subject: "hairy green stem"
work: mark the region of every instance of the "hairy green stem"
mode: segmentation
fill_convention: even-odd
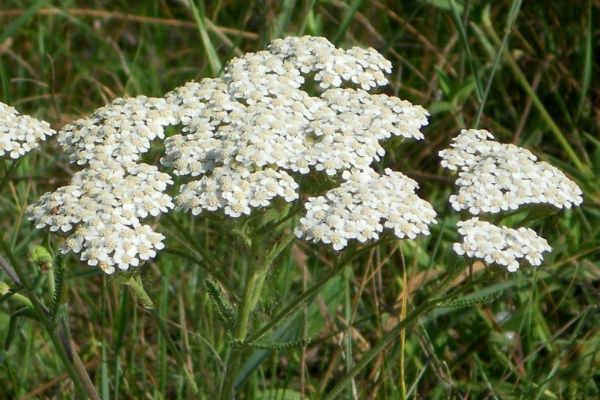
[[[245,342],[248,336],[248,329],[251,315],[259,301],[265,279],[270,268],[275,260],[294,240],[294,236],[291,234],[286,236],[276,243],[266,255],[262,257],[262,261],[252,268],[249,272],[247,276],[243,291],[242,299],[238,309],[234,334],[233,337],[234,341],[233,345],[242,344]],[[222,400],[235,398],[235,378],[241,362],[241,358],[243,354],[243,348],[232,348],[227,356],[226,367],[224,373],[223,383],[220,391],[220,397]],[[250,248],[251,254],[254,250]]]
[[[244,288],[242,301],[239,307],[235,325],[234,340],[236,342],[243,343],[247,337],[249,324],[251,313],[256,305],[264,282],[264,278],[270,265],[266,263],[264,263],[249,273]],[[233,348],[227,358],[225,373],[220,397],[222,400],[234,398],[234,387],[235,375],[241,362],[242,348]]]
[[[250,319],[250,315],[256,304],[258,298],[257,294],[261,291],[267,267],[263,266],[250,274],[245,285],[243,297],[241,305],[238,314],[236,328],[234,336],[234,339],[241,342],[245,340],[247,336],[249,319]]]

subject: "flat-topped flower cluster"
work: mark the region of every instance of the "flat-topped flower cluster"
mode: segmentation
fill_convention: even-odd
[[[337,250],[343,249],[348,244],[348,240],[356,240],[360,242],[377,239],[384,228],[392,230],[396,237],[413,239],[420,234],[429,235],[429,226],[435,222],[436,213],[428,202],[420,198],[414,193],[419,186],[416,182],[399,172],[386,169],[384,175],[380,175],[373,170],[345,171],[342,176],[344,181],[340,186],[330,190],[324,195],[310,198],[305,205],[307,212],[296,229],[296,235],[312,241],[330,244]]]
[[[450,203],[456,211],[466,210],[475,216],[481,213],[497,213],[502,211],[517,210],[521,205],[547,203],[559,208],[576,206],[582,203],[582,193],[579,187],[558,169],[543,161],[537,161],[537,157],[526,149],[510,144],[498,143],[489,131],[471,129],[462,131],[453,141],[450,148],[440,152],[442,166],[454,171],[458,171],[458,178],[456,182],[458,193],[450,196]]]
[[[47,122],[36,119],[26,115],[21,115],[16,109],[1,102],[0,103],[0,158],[6,155],[12,159],[17,159],[34,149],[38,147],[40,143],[56,133]]]
[[[440,152],[442,166],[458,173],[456,184],[459,193],[451,195],[449,200],[453,208],[458,211],[465,210],[474,215],[499,213],[505,211],[515,210],[524,205],[541,204],[549,204],[557,208],[568,208],[579,205],[583,202],[581,189],[560,171],[546,162],[540,161],[529,151],[511,144],[504,144],[497,142],[492,134],[485,130],[468,129],[462,131],[452,142],[449,148]],[[542,253],[552,250],[546,240],[538,236],[533,230],[525,228],[514,229],[497,226],[476,217],[458,223],[458,232],[463,238],[463,242],[453,244],[456,254],[483,259],[487,262],[505,266],[511,273],[519,269],[519,260],[526,260],[532,265],[540,265],[543,258]]]
[[[97,109],[89,116],[75,121],[63,127],[59,132],[58,141],[67,154],[70,161],[78,165],[85,165],[92,161],[115,161],[121,163],[126,163],[138,161],[141,155],[149,150],[151,141],[157,138],[164,139],[164,127],[175,123],[173,111],[165,99],[141,96],[130,98],[118,98],[109,104]]]
[[[300,182],[305,175],[317,173],[338,185],[320,195],[305,198],[305,212],[293,232],[300,238],[331,245],[336,251],[345,248],[352,239],[361,242],[378,239],[386,228],[398,238],[414,239],[418,234],[427,234],[437,215],[430,204],[417,196],[418,183],[399,172],[387,169],[381,175],[374,164],[386,154],[380,142],[394,136],[420,141],[428,116],[426,109],[405,100],[371,91],[387,84],[386,74],[391,72],[391,63],[372,48],[339,49],[323,38],[305,36],[274,40],[265,50],[235,58],[226,65],[222,76],[188,83],[167,93],[163,98],[138,97],[121,98],[60,129],[57,139],[71,162],[85,168],[74,175],[70,184],[44,196],[28,210],[37,227],[67,235],[63,249],[79,254],[80,259],[109,273],[137,266],[155,256],[163,246],[164,236],[141,220],[167,212],[176,205],[194,215],[218,211],[235,218],[251,214],[254,209],[269,206],[277,197],[286,202],[300,201]],[[486,130],[463,130],[441,154],[442,166],[458,173],[458,192],[449,197],[453,209],[480,216],[513,210],[525,205],[545,203],[563,209],[582,204],[582,190],[557,169],[535,157],[530,151],[498,141]],[[543,253],[551,250],[547,242],[530,229],[499,227],[475,217],[458,223],[463,242],[454,244],[455,252],[517,270],[522,260],[539,266]],[[44,122],[18,114],[13,108],[0,103],[0,153],[17,159],[54,131]],[[165,153],[160,162],[175,176],[187,176],[173,199],[165,190],[173,181],[169,175],[139,161],[155,139],[164,139]],[[181,132],[165,139],[165,127],[178,126]]]
[[[58,141],[72,163],[87,167],[72,177],[71,183],[41,197],[29,210],[30,219],[34,220],[37,228],[47,228],[69,234],[61,251],[78,253],[81,260],[92,266],[97,266],[107,273],[112,273],[117,269],[126,270],[156,256],[157,251],[163,248],[164,235],[157,232],[149,225],[142,224],[141,220],[150,216],[157,216],[174,207],[171,197],[164,192],[172,182],[170,175],[160,172],[156,166],[137,162],[149,150],[151,140],[164,137],[164,128],[174,122],[173,112],[165,99],[140,96],[131,98],[119,98],[95,111],[88,117],[77,120],[63,127],[58,134]]]
[[[395,136],[411,139],[423,139],[420,128],[427,124],[427,110],[406,101],[382,94],[370,94],[367,90],[387,84],[385,74],[391,71],[391,64],[373,49],[337,49],[324,38],[302,37],[274,41],[266,50],[234,59],[226,66],[223,77],[188,83],[166,95],[167,102],[175,107],[183,134],[168,137],[165,142],[166,152],[161,162],[177,175],[187,175],[199,178],[181,186],[175,203],[195,214],[222,209],[225,214],[234,217],[251,213],[254,208],[267,206],[277,196],[289,202],[299,198],[297,177],[314,172],[342,178],[342,185],[321,197],[309,198],[306,204],[307,212],[296,232],[297,236],[333,245],[336,251],[346,246],[349,239],[377,239],[383,228],[389,228],[399,237],[414,237],[416,233],[428,233],[427,225],[433,223],[435,214],[430,205],[415,195],[416,183],[398,172],[379,175],[370,167],[386,153],[379,141]],[[336,209],[334,203],[345,192],[356,197],[353,202]],[[326,213],[333,213],[327,222],[319,217],[324,211],[315,207],[323,202],[328,203]],[[412,212],[401,218],[398,213],[406,210]]]
[[[320,197],[307,199],[307,214],[296,231],[297,236],[332,245],[337,251],[346,246],[348,240],[377,239],[385,227],[400,238],[429,233],[428,226],[435,221],[434,208],[415,194],[417,183],[398,172],[388,171],[380,176],[370,166],[386,153],[380,142],[394,136],[422,140],[421,128],[427,124],[427,110],[403,100],[383,94],[369,94],[369,90],[388,84],[385,74],[391,72],[391,63],[372,48],[338,49],[322,37],[293,37],[272,42],[268,49],[233,59],[227,64],[222,77],[187,83],[159,98],[138,97],[119,99],[62,128],[57,136],[70,161],[86,168],[74,176],[71,184],[45,195],[29,211],[37,226],[69,234],[63,249],[75,252],[90,265],[98,265],[107,273],[137,265],[153,256],[162,246],[163,236],[141,223],[141,219],[168,211],[173,205],[165,190],[171,179],[152,166],[139,163],[140,156],[149,149],[151,140],[164,138],[164,127],[178,124],[182,132],[165,139],[165,154],[161,162],[176,175],[188,175],[193,179],[180,186],[174,203],[195,215],[208,211],[222,211],[230,217],[248,215],[256,208],[269,206],[276,196],[290,203],[299,199],[299,176],[319,172],[343,183]],[[324,220],[317,208],[321,202],[331,216]]]
[[[82,260],[93,266],[98,266],[106,273],[113,273],[116,268],[127,269],[155,256],[157,251],[163,248],[163,235],[153,231],[151,227],[141,223],[141,219],[167,212],[173,205],[169,196],[163,192],[172,181],[169,175],[158,171],[155,166],[131,163],[122,164],[112,160],[103,162],[92,160],[88,168],[78,172],[74,175],[70,184],[62,187],[53,192],[44,194],[30,210],[31,216],[36,222],[36,228],[47,228],[51,231],[58,231],[70,234],[62,249],[64,252],[71,251],[79,254]]]
[[[453,248],[457,254],[482,259],[491,264],[494,263],[505,266],[510,273],[519,270],[519,261],[524,259],[534,266],[540,265],[543,259],[542,253],[549,252],[551,248],[546,240],[538,236],[536,232],[531,229],[523,227],[516,229],[505,227],[500,227],[486,221],[482,221],[475,217],[458,223],[458,231],[463,237],[463,243],[454,243]]]

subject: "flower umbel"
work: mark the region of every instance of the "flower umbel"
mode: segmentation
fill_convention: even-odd
[[[531,229],[523,227],[512,229],[504,226],[500,227],[485,221],[481,221],[476,217],[463,221],[458,222],[458,231],[464,239],[461,243],[454,243],[453,248],[457,254],[482,259],[491,264],[494,263],[506,267],[509,272],[516,272],[519,268],[519,261],[525,260],[534,266],[540,265],[543,259],[542,253],[551,251],[551,247],[545,239],[539,236]]]
[[[354,171],[345,171],[343,175],[344,183],[321,196],[309,198],[305,206],[307,210],[295,232],[297,236],[316,242],[331,244],[335,250],[340,250],[347,245],[348,240],[354,239],[363,242],[378,238],[384,228],[392,229],[396,237],[413,239],[419,234],[429,234],[429,226],[435,222],[436,213],[428,202],[421,199],[414,193],[418,186],[416,182],[399,172],[386,169],[383,176],[372,170]]]
[[[33,149],[38,147],[39,143],[56,133],[47,122],[39,120],[26,115],[22,115],[14,108],[5,104],[0,102],[0,157],[7,155],[13,159],[18,159]]]
[[[245,214],[250,214],[252,208],[268,206],[274,197],[279,196],[290,202],[298,198],[297,185],[293,178],[284,171],[266,168],[253,172],[244,168],[234,170],[224,167],[216,167],[210,176],[204,176],[200,179],[183,185],[180,189],[180,193],[177,199],[181,207],[190,210],[193,215],[198,215],[205,210],[212,211],[223,209],[225,214],[235,218]]]
[[[527,150],[511,144],[496,143],[492,134],[485,130],[472,130],[463,130],[453,141],[450,148],[439,152],[442,159],[442,166],[459,172],[457,181],[458,193],[450,197],[450,202],[455,210],[468,210],[470,214],[493,213],[516,209],[522,205],[546,203],[559,208],[568,208],[582,204],[582,193],[579,187],[559,170],[546,162],[537,161],[537,157]]]
[[[164,127],[175,122],[171,106],[164,99],[139,96],[133,98],[119,98],[95,111],[89,117],[80,119],[63,127],[59,132],[58,140],[67,154],[70,161],[87,167],[73,176],[71,184],[60,188],[53,192],[44,194],[37,203],[29,208],[30,218],[36,222],[36,227],[69,234],[62,249],[65,253],[71,251],[80,255],[81,260],[92,266],[98,266],[105,272],[111,275],[117,268],[124,270],[155,257],[157,251],[163,248],[163,235],[154,231],[150,226],[141,223],[141,219],[167,212],[173,205],[171,197],[165,193],[166,187],[173,182],[169,175],[159,172],[157,167],[137,162],[144,152],[149,151],[151,140],[164,137]]]
[[[29,218],[35,221],[37,229],[46,228],[53,232],[57,231],[68,234],[62,250],[80,254],[80,258],[92,266],[99,266],[106,273],[113,273],[116,267],[125,270],[155,256],[157,251],[163,248],[163,235],[154,231],[150,226],[142,224],[140,220],[149,216],[156,216],[169,210],[173,205],[169,196],[163,192],[172,181],[169,175],[159,172],[156,167],[150,165],[130,163],[123,165],[115,161],[104,162],[92,161],[88,168],[76,173],[73,177],[70,185],[64,186],[53,192],[44,194],[29,210]]]
[[[424,202],[414,195],[414,186],[393,173],[380,178],[369,166],[386,154],[379,141],[395,136],[422,140],[420,128],[427,124],[427,110],[403,100],[382,94],[369,94],[367,90],[387,84],[384,74],[391,71],[391,64],[373,49],[337,49],[324,38],[294,37],[273,41],[266,51],[246,54],[227,63],[223,77],[188,83],[166,95],[167,102],[174,106],[183,134],[169,137],[165,140],[166,153],[161,162],[172,169],[176,175],[189,175],[200,178],[182,186],[175,203],[195,213],[220,210],[233,217],[251,213],[254,208],[268,206],[274,197],[279,196],[289,202],[298,198],[298,185],[291,174],[306,174],[317,171],[333,177],[343,173],[345,181],[339,192],[330,192],[331,196],[341,195],[346,190],[360,194],[363,189],[353,177],[363,176],[373,188],[384,190],[381,196],[388,198],[388,204],[361,204],[362,197],[336,218],[355,217],[355,208],[361,206],[372,213],[361,221],[360,226],[337,229],[329,226],[330,236],[317,234],[325,222],[313,219],[310,207],[321,200],[311,199],[307,205],[308,213],[298,234],[313,240],[326,239],[340,250],[349,239],[377,238],[382,220],[400,236],[414,237],[413,232],[427,232],[422,225],[434,221],[429,211],[410,229],[399,225],[415,223],[408,214],[405,221],[389,206],[400,197],[409,203],[400,207],[421,209]],[[313,95],[308,82],[312,80],[318,84]],[[399,193],[392,195],[386,183],[396,187]],[[328,207],[334,207],[332,196]]]
[[[451,195],[449,201],[456,211],[467,210],[470,214],[495,213],[518,209],[521,205],[536,204],[550,204],[558,208],[568,208],[582,204],[582,190],[558,169],[543,161],[537,161],[537,157],[527,150],[511,144],[504,144],[496,142],[493,135],[485,130],[468,129],[463,131],[451,142],[451,147],[440,152],[442,166],[458,173],[457,185],[459,193]],[[540,237],[532,230],[524,227],[516,229],[501,227],[475,218],[458,222],[459,232],[463,237],[463,243],[455,243],[453,248],[457,254],[484,259],[487,263],[494,263],[505,266],[511,273],[519,269],[519,260],[524,259],[532,265],[540,265],[543,259],[542,253],[552,250],[546,240]]]
[[[372,48],[365,49],[356,47],[346,50],[337,48],[326,39],[322,37],[306,37],[291,37],[273,41],[269,48],[270,52],[291,63],[303,74],[315,73],[314,79],[325,89],[332,87],[340,87],[343,81],[350,82],[359,86],[366,90],[387,84],[387,80],[384,73],[390,73],[392,69],[392,64],[380,54]]]
[[[148,152],[152,139],[164,137],[164,127],[175,122],[175,118],[169,104],[163,98],[152,98],[144,96],[138,96],[131,98],[117,98],[113,102],[94,111],[90,116],[75,121],[65,126],[59,131],[58,140],[69,157],[70,161],[79,165],[85,165],[93,160],[105,161],[110,159],[123,163],[137,161],[143,153]]]

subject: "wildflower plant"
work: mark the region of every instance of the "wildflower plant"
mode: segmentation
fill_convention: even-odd
[[[249,327],[267,276],[275,261],[297,238],[333,249],[336,256],[353,242],[360,244],[379,240],[384,232],[397,239],[412,239],[430,234],[430,227],[436,223],[436,212],[430,203],[418,196],[419,183],[400,172],[379,165],[386,153],[382,142],[393,137],[423,141],[429,114],[422,106],[382,93],[393,65],[373,48],[338,49],[325,38],[306,36],[274,40],[265,50],[238,56],[225,65],[222,76],[189,82],[157,98],[143,96],[119,98],[60,129],[56,139],[70,162],[80,168],[66,185],[43,195],[27,211],[36,228],[62,235],[62,253],[74,253],[83,262],[109,275],[139,266],[156,257],[167,241],[156,220],[175,208],[199,219],[215,214],[233,221],[232,234],[241,236],[245,260],[251,260],[231,304],[220,297],[219,289],[210,283],[209,295],[215,299],[230,340],[219,391],[223,399],[234,395],[235,375],[241,367],[243,347],[257,345]],[[453,210],[472,216],[457,223],[462,242],[452,244],[455,253],[506,267],[507,271],[516,272],[524,261],[537,267],[552,247],[532,229],[502,227],[486,220],[493,214],[510,212],[527,205],[548,204],[556,208],[569,208],[582,204],[582,191],[567,176],[526,149],[499,142],[486,130],[464,129],[441,154],[441,166],[457,173],[457,192],[448,198]],[[0,103],[0,157],[19,158],[56,132],[46,123],[18,113],[14,108]],[[141,161],[156,140],[165,147],[158,166]],[[140,293],[148,310],[154,307],[138,276],[127,283]],[[176,133],[167,135],[168,126]],[[194,232],[183,232],[193,239]]]
[[[165,98],[174,111],[182,133],[166,138],[162,164],[178,176],[191,178],[180,186],[174,203],[195,215],[219,211],[232,218],[249,217],[254,210],[269,207],[278,197],[286,203],[303,201],[306,213],[294,227],[294,211],[303,207],[283,208],[256,226],[244,224],[251,232],[246,235],[248,258],[257,261],[248,271],[232,337],[237,344],[247,342],[249,318],[257,304],[266,275],[275,259],[295,237],[329,245],[336,251],[343,250],[352,239],[361,242],[378,239],[385,228],[399,238],[414,238],[419,234],[428,234],[436,215],[431,205],[416,195],[417,183],[399,172],[387,169],[383,174],[378,173],[374,163],[381,160],[386,152],[379,142],[396,135],[407,139],[424,139],[420,129],[427,124],[428,113],[424,108],[385,94],[373,94],[368,91],[387,85],[385,74],[391,72],[391,63],[373,49],[338,49],[324,38],[293,37],[273,41],[266,50],[233,59],[225,66],[223,76],[187,84],[168,93]],[[232,352],[221,393],[228,398],[233,392],[233,373],[240,367],[240,350]],[[318,195],[301,193],[301,189],[316,176],[333,183],[333,187]]]
[[[428,113],[424,108],[385,94],[368,92],[388,84],[385,74],[391,72],[391,63],[373,49],[338,49],[325,39],[316,37],[295,37],[273,41],[266,50],[235,58],[226,65],[222,76],[188,83],[159,98],[138,97],[117,99],[86,117],[64,126],[58,134],[58,141],[71,162],[84,168],[72,177],[70,184],[42,196],[28,211],[36,227],[67,235],[61,251],[77,253],[82,261],[108,274],[142,265],[164,247],[164,236],[142,221],[169,211],[174,205],[166,191],[173,179],[155,166],[140,162],[141,155],[149,150],[151,141],[165,138],[165,126],[176,125],[181,132],[164,139],[165,153],[160,163],[182,181],[176,188],[175,205],[199,217],[208,212],[221,212],[228,217],[242,220],[246,256],[256,262],[248,270],[234,324],[229,324],[232,341],[243,344],[247,339],[250,316],[256,307],[267,274],[274,261],[296,237],[330,245],[337,251],[344,249],[350,241],[377,240],[385,228],[401,239],[429,233],[429,226],[435,222],[436,214],[431,205],[416,195],[418,184],[400,172],[387,169],[381,174],[374,163],[381,160],[386,153],[380,142],[393,136],[419,140],[425,138],[419,129],[427,124]],[[233,373],[239,366],[241,352],[233,350],[222,388],[224,398],[233,393]],[[274,207],[275,213],[262,213],[255,224],[249,218],[254,210],[272,208],[277,197],[285,203],[299,203],[293,207]],[[303,193],[300,188],[312,179],[325,180],[328,186],[320,193]],[[296,213],[303,208],[307,213],[298,219]]]

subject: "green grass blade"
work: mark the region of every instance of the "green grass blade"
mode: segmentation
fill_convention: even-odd
[[[278,38],[286,36],[286,34],[293,12],[296,5],[296,0],[285,0],[281,2],[282,9],[275,22],[273,30],[271,34],[272,39]]]
[[[46,4],[46,0],[38,0],[30,6],[20,15],[16,18],[7,26],[3,30],[2,34],[0,34],[0,45],[8,38],[12,36],[24,25],[29,22],[31,18],[35,15],[40,8]]]
[[[587,25],[585,35],[585,41],[584,64],[583,72],[580,95],[576,113],[575,122],[577,122],[581,116],[587,97],[591,82],[592,74],[592,55],[593,51],[592,40],[593,34],[591,1],[588,1]]]
[[[518,82],[526,93],[531,97],[533,104],[554,135],[560,146],[581,174],[588,176],[591,174],[590,168],[582,162],[562,131],[555,122],[538,96],[528,81],[525,75],[510,54],[504,50],[504,59],[508,64]],[[489,19],[484,21],[484,26],[488,33],[496,44],[500,45],[501,43]]]
[[[491,72],[486,85],[473,125],[473,128],[478,128],[492,84],[496,72],[500,64],[501,59],[508,42],[509,37],[520,10],[522,2],[522,0],[513,0],[507,20],[504,35],[500,47],[496,53],[493,63]],[[489,6],[485,12],[489,14]]]
[[[234,382],[235,388],[239,388],[270,354],[272,354],[272,349],[260,348],[255,350],[239,369],[236,375]],[[280,326],[269,336],[268,340],[274,342],[279,341],[292,340],[297,329],[292,320],[291,322]]]
[[[342,40],[346,33],[355,15],[362,3],[362,0],[354,0],[350,6],[346,10],[339,28],[331,41],[335,44],[337,44]]]
[[[476,90],[477,97],[480,104],[482,103],[483,95],[483,91],[479,76],[477,67],[471,50],[468,41],[467,31],[460,14],[459,9],[455,1],[456,0],[450,0],[450,4],[452,12],[452,16],[454,20],[455,24],[458,29],[461,41],[463,46],[466,53],[467,62],[469,66],[470,70],[473,75],[475,80]]]
[[[100,383],[100,395],[103,400],[110,400],[110,377],[108,368],[107,345],[104,341],[102,344],[101,354]]]
[[[352,369],[353,364],[352,333],[352,302],[351,298],[352,282],[352,271],[351,266],[346,266],[344,270],[344,316],[346,323],[344,335],[344,355],[346,372],[349,373]],[[347,397],[349,399],[353,398],[353,384],[352,380],[349,380],[346,387]]]
[[[314,17],[314,8],[316,4],[317,0],[311,0],[309,6],[308,6],[300,27],[298,30],[297,34],[300,36],[304,35],[308,25],[310,19]]]
[[[198,6],[196,6],[193,0],[188,0],[201,37],[209,64],[211,67],[211,71],[214,76],[218,75],[222,69],[222,64],[215,48],[211,40],[207,30],[204,0],[198,0]]]
[[[391,343],[398,338],[400,331],[404,329],[417,320],[418,318],[432,310],[438,302],[436,298],[425,302],[418,307],[404,319],[399,322],[389,331],[366,353],[362,357],[349,372],[345,374],[324,398],[324,400],[334,400],[340,392],[345,389],[355,376],[359,373],[380,353]]]

